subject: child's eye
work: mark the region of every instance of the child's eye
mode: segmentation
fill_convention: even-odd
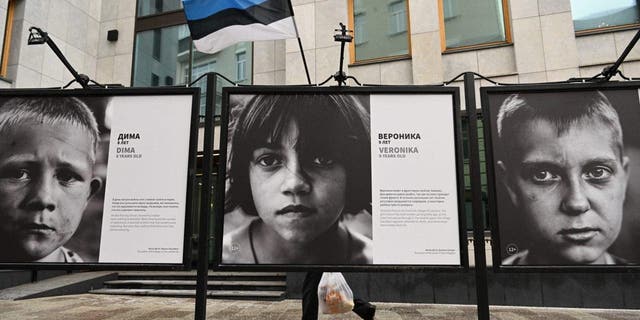
[[[555,181],[559,180],[559,176],[547,170],[537,170],[532,173],[531,177],[534,182],[539,183],[543,183]]]
[[[82,181],[82,177],[73,171],[67,169],[63,169],[56,172],[56,178],[63,183],[70,183],[76,181]]]
[[[333,165],[335,162],[335,160],[331,158],[323,156],[315,156],[317,157],[313,157],[312,162],[315,166],[320,166],[327,167]]]
[[[277,156],[273,154],[268,154],[261,156],[256,159],[256,163],[261,166],[266,167],[271,167],[279,165],[282,163],[281,159]]]
[[[589,168],[585,173],[584,171],[584,175],[585,179],[590,180],[604,180],[608,179],[612,176],[613,172],[610,168],[605,167],[601,166],[595,166],[597,167]]]
[[[28,170],[24,169],[11,169],[9,170],[3,171],[0,175],[1,178],[12,179],[12,180],[23,181],[30,179],[30,174]]]

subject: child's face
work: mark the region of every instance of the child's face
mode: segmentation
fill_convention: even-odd
[[[338,221],[345,204],[346,182],[346,170],[342,164],[326,155],[301,154],[295,147],[299,134],[298,125],[291,120],[287,126],[281,140],[266,143],[253,151],[249,164],[249,172],[250,184],[255,207],[261,219],[285,240],[300,242],[305,242],[315,239]]]
[[[14,259],[36,260],[46,256],[67,242],[75,231],[80,221],[89,198],[100,187],[101,181],[93,176],[93,165],[91,159],[93,149],[92,140],[86,130],[81,127],[65,123],[55,125],[26,123],[4,133],[0,137],[0,231],[4,239],[12,242],[2,244],[6,249],[11,250]]]
[[[627,157],[621,159],[610,129],[598,121],[586,121],[575,124],[566,132],[558,137],[555,127],[545,120],[535,120],[524,125],[515,138],[518,143],[517,152],[521,153],[521,157],[516,157],[513,164],[498,163],[506,172],[506,185],[512,200],[518,209],[526,215],[526,220],[532,224],[532,236],[537,236],[535,254],[532,258],[543,260],[547,263],[574,264],[604,263],[604,253],[617,238],[621,225],[627,180]]]

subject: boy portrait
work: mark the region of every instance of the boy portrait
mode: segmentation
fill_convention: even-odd
[[[631,163],[619,112],[609,98],[601,91],[590,91],[551,93],[515,93],[494,98],[491,114],[496,194],[502,265],[551,266],[590,265],[623,265],[629,263],[628,257],[619,256],[612,250],[622,231],[625,218],[625,207],[631,172]]]
[[[103,190],[104,178],[96,174],[96,162],[101,139],[99,125],[93,112],[84,101],[74,97],[15,97],[1,102],[0,108],[0,243],[0,262],[78,262],[97,261],[97,257],[84,256],[67,246],[83,220],[84,214],[91,199]],[[97,243],[79,243],[75,247],[83,251],[88,247],[99,247]],[[101,215],[102,205],[98,204],[98,209]],[[105,103],[94,98],[98,104]]]

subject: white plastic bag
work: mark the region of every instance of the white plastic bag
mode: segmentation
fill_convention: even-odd
[[[334,314],[350,312],[354,308],[353,294],[345,279],[341,273],[337,272],[325,272],[323,274],[318,287],[318,293],[319,311],[324,314]]]

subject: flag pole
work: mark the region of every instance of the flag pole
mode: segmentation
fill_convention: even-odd
[[[304,52],[301,41],[300,37],[298,36],[297,38],[301,53],[303,62],[305,69],[306,75],[308,82],[309,85],[312,85],[309,72],[306,61]],[[297,26],[296,28],[296,33],[297,31]],[[295,25],[295,22],[294,23]]]
[[[296,20],[294,14],[293,8],[290,0],[287,0],[292,17],[296,33],[297,39],[299,46],[305,70],[308,83],[310,86],[312,84],[311,81],[309,72],[304,52],[300,36],[298,30]]]

